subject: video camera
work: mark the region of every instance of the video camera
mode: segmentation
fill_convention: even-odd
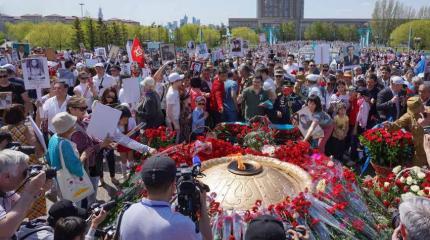
[[[30,165],[28,169],[28,174],[29,178],[33,177],[39,174],[41,171],[45,171],[46,179],[48,180],[52,179],[56,177],[56,169],[48,168],[46,169],[45,170],[43,165]]]
[[[201,191],[209,192],[210,190],[208,186],[200,182],[196,177],[203,176],[200,170],[200,159],[195,160],[196,156],[193,160],[194,163],[192,168],[187,165],[182,163],[178,168],[176,176],[177,198],[177,202],[176,211],[186,216],[189,216],[196,225],[196,233],[200,232],[199,231],[199,226],[198,222],[200,209],[201,209],[200,196]]]

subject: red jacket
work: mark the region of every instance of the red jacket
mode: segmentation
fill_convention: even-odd
[[[210,96],[210,108],[211,110],[221,112],[221,110],[223,107],[223,98],[225,94],[224,83],[224,82],[219,81],[219,77],[215,77],[215,79],[212,85],[212,88]]]

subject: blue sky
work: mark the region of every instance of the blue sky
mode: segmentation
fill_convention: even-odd
[[[105,19],[112,18],[119,18],[136,20],[144,24],[149,24],[153,22],[157,24],[165,24],[170,21],[177,20],[186,14],[189,16],[194,16],[200,19],[203,24],[218,24],[222,22],[227,23],[229,17],[256,17],[256,0],[137,0],[26,0],[0,0],[0,13],[11,15],[21,15],[29,13],[36,13],[44,15],[57,14],[71,16],[80,16],[81,13],[79,3],[85,3],[84,12],[96,17],[98,12],[98,8],[102,7]],[[374,4],[376,0],[305,0],[305,18],[370,18]],[[399,0],[402,2],[417,8],[424,5],[430,5],[430,0]]]

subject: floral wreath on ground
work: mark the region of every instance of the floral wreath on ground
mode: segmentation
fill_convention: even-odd
[[[200,137],[195,141],[188,144],[173,145],[174,134],[170,133],[164,136],[166,129],[162,127],[157,130],[157,134],[151,135],[152,141],[148,143],[151,147],[159,146],[158,150],[174,159],[178,165],[185,163],[191,166],[193,157],[197,155],[202,161],[231,155],[246,154],[271,157],[300,166],[311,175],[313,183],[311,191],[305,191],[295,196],[287,196],[284,201],[274,204],[268,205],[257,199],[253,208],[243,212],[225,211],[215,199],[217,193],[211,193],[208,199],[209,203],[209,211],[214,239],[243,239],[247,224],[256,217],[263,214],[269,214],[291,224],[291,226],[303,225],[310,230],[310,239],[384,239],[391,235],[391,230],[388,226],[389,221],[385,214],[380,214],[368,206],[369,199],[360,186],[361,181],[357,179],[355,173],[338,162],[312,149],[307,142],[287,140],[283,145],[265,145],[260,146],[256,149],[245,145],[245,140],[241,144],[212,137]],[[130,177],[122,186],[117,196],[118,205],[106,222],[112,223],[126,201],[134,202],[146,195],[143,184],[139,174],[142,165],[138,165],[133,171]],[[246,131],[248,135],[253,128],[248,126],[236,126],[232,129],[236,132]],[[154,137],[159,140],[153,141]]]

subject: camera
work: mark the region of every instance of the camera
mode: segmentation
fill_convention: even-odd
[[[31,155],[35,154],[35,147],[33,146],[23,146],[18,142],[9,142],[6,146],[6,148],[12,150],[19,151],[27,155]]]
[[[114,200],[104,203],[97,202],[99,203],[93,203],[90,208],[90,212],[92,212],[97,215],[101,212],[102,209],[107,212],[108,211],[112,210],[116,205],[116,201]]]
[[[201,208],[200,199],[200,192],[203,190],[209,192],[210,190],[208,186],[202,183],[195,178],[202,175],[200,171],[200,166],[195,164],[192,168],[183,163],[178,167],[176,176],[177,198],[177,202],[176,211],[182,214],[191,218],[196,225],[196,233],[200,232],[199,231],[198,221],[199,219],[199,213]]]
[[[28,169],[28,175],[30,178],[35,176],[39,174],[41,171],[45,171],[46,177],[47,181],[48,180],[52,179],[56,177],[56,170],[51,168],[44,169],[43,165],[30,165]]]

